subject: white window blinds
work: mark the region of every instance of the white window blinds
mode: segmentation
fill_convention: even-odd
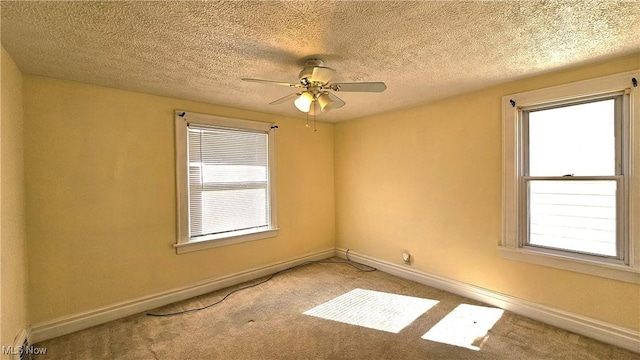
[[[211,127],[189,124],[187,133],[188,141],[189,233],[191,239],[199,237],[252,229],[269,228],[269,141],[267,133],[254,131]]]

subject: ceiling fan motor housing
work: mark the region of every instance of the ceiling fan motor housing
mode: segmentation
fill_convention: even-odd
[[[335,73],[335,70],[331,68],[323,66],[323,61],[316,59],[310,59],[305,62],[305,65],[299,74],[299,78],[301,83],[305,85],[312,83],[326,85]]]

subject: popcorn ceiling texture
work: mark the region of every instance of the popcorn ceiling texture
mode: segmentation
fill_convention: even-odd
[[[290,102],[279,105],[267,105],[272,101],[293,92],[291,88],[239,81],[243,77],[295,82],[305,59],[320,58],[337,71],[335,82],[384,81],[389,88],[383,93],[337,93],[348,105],[319,116],[318,120],[334,122],[416,105],[495,84],[575,65],[611,58],[640,51],[640,2],[583,1],[438,2],[378,1],[374,2],[328,1],[247,1],[217,2],[142,1],[88,2],[1,2],[1,42],[23,72],[128,90],[277,114],[305,118]]]

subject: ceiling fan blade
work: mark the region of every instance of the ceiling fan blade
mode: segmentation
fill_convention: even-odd
[[[387,88],[384,82],[359,82],[357,83],[340,83],[330,84],[329,88],[334,91],[353,92],[383,92]]]
[[[345,105],[346,103],[341,99],[339,97],[332,93],[328,92],[327,94],[329,97],[333,102],[330,107],[331,108],[339,108]]]
[[[292,99],[296,98],[299,94],[295,93],[293,93],[276,100],[268,104],[273,105],[277,105],[285,102]]]
[[[300,84],[295,84],[284,82],[275,81],[269,80],[258,79],[248,78],[243,78],[240,80],[244,81],[262,83],[266,83],[270,84],[286,86],[293,87],[304,87]]]

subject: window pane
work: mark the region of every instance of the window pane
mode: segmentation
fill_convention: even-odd
[[[554,181],[532,180],[528,182],[529,197],[529,245],[533,245],[608,256],[616,256],[616,181],[610,180],[595,181],[563,180]]]
[[[610,99],[582,104],[529,112],[529,124],[528,128],[529,144],[529,176],[559,176],[570,174],[578,176],[599,175],[615,175],[615,103],[614,99]]]
[[[268,226],[267,203],[267,188],[261,189],[207,191],[203,192],[197,191],[191,193],[192,206],[191,219],[191,237],[195,236]]]
[[[261,181],[262,182],[267,181],[267,166],[266,163],[260,166],[242,165],[220,165],[204,164],[203,169],[203,183],[236,183]]]

